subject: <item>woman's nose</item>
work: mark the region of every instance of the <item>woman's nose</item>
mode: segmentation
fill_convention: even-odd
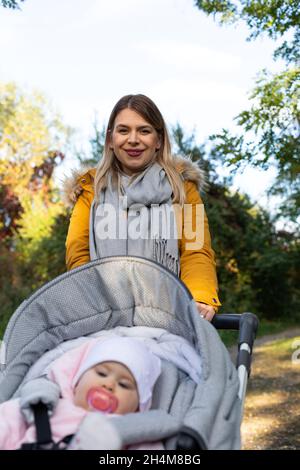
[[[139,139],[138,137],[138,133],[135,131],[133,131],[129,133],[128,138],[128,142],[131,143],[137,143]]]

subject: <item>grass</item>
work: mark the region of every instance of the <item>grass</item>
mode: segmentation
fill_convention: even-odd
[[[272,354],[277,356],[280,355],[278,354],[291,356],[293,349],[293,345],[294,341],[300,342],[300,336],[296,336],[292,338],[286,338],[273,341],[272,341],[265,347],[268,348],[268,352],[271,356]]]
[[[259,325],[258,329],[257,338],[267,335],[276,334],[286,330],[290,328],[295,328],[300,326],[300,320],[296,318],[290,318],[286,319],[280,319],[272,321],[263,319],[259,319]],[[225,345],[229,347],[237,343],[238,339],[238,331],[228,331],[224,330],[219,332],[220,336]]]

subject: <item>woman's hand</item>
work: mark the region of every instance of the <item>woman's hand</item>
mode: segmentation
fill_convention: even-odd
[[[207,320],[211,322],[216,312],[212,306],[200,302],[196,302],[197,308],[201,316]]]

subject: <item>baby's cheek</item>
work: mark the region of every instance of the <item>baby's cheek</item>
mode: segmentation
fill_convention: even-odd
[[[131,406],[131,411],[129,412],[135,412],[139,411],[139,400],[137,392],[136,394],[135,392],[131,398],[131,402],[130,400]]]
[[[132,394],[122,393],[120,393],[118,397],[118,406],[116,412],[116,414],[123,414],[135,412],[137,407],[138,407],[138,404]]]
[[[77,387],[74,392],[74,398],[73,400],[75,405],[81,407],[85,409],[88,409],[88,404],[86,398],[83,393],[83,391],[79,388],[81,387]]]
[[[76,388],[74,394],[74,402],[75,404],[79,404],[80,400],[80,390],[79,392],[78,388]]]

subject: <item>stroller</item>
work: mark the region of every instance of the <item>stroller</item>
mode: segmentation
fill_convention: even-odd
[[[134,415],[122,416],[123,423],[119,430],[124,443],[129,444],[140,438],[144,440],[159,439],[163,441],[165,449],[195,450],[204,449],[240,449],[240,427],[248,377],[250,373],[252,348],[258,324],[257,318],[252,313],[216,315],[212,324],[201,318],[191,294],[182,282],[171,272],[158,263],[139,257],[114,256],[91,262],[64,274],[47,283],[21,304],[11,318],[5,332],[2,345],[0,384],[0,403],[18,397],[32,367],[46,353],[77,338],[91,335],[104,330],[110,330],[120,326],[129,328],[140,326],[163,329],[186,339],[196,350],[202,358],[202,381],[196,384],[182,372],[164,361],[162,371],[153,393],[153,409],[164,410],[166,421],[145,423],[145,431],[142,437],[135,433],[136,424]],[[39,449],[51,449],[53,444],[47,408],[41,402],[33,406],[36,429],[37,441],[24,448]],[[237,368],[233,365],[228,352],[217,332],[218,328],[239,330]]]

